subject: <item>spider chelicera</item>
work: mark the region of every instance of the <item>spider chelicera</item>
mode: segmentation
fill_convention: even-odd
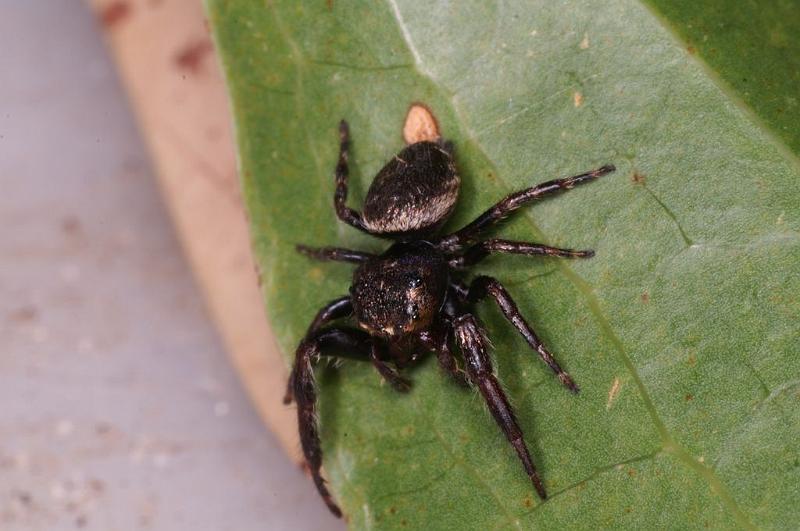
[[[322,456],[315,412],[317,391],[312,366],[323,356],[338,356],[370,361],[384,379],[399,391],[407,391],[411,385],[397,371],[417,360],[424,352],[435,352],[440,367],[460,384],[475,386],[484,398],[493,417],[517,453],[540,498],[547,496],[510,404],[493,372],[486,341],[469,305],[491,296],[505,316],[570,392],[578,393],[578,387],[544,346],[499,280],[479,275],[468,284],[463,281],[464,271],[492,253],[579,258],[592,257],[593,251],[556,248],[529,242],[490,239],[479,241],[480,235],[517,209],[537,199],[570,189],[616,170],[611,164],[576,176],[549,181],[508,195],[460,230],[440,237],[437,231],[455,208],[461,182],[454,164],[452,143],[441,139],[435,120],[425,106],[413,105],[409,112],[403,134],[408,145],[381,169],[369,188],[362,213],[347,207],[349,129],[344,119],[340,124],[340,155],[335,171],[336,186],[334,201],[337,218],[368,234],[395,241],[382,255],[334,247],[314,248],[298,245],[299,252],[318,260],[342,261],[357,264],[349,294],[332,301],[318,312],[298,348],[284,403],[296,400],[301,445],[315,485],[330,510],[338,517],[342,513],[331,497],[321,474]],[[349,317],[359,327],[329,326],[332,321]],[[458,365],[452,346],[457,346],[463,356],[463,370]]]

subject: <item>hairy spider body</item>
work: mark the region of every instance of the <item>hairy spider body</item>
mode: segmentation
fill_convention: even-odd
[[[444,301],[449,283],[449,269],[445,254],[428,242],[418,240],[393,244],[384,254],[367,260],[355,270],[351,290],[354,314],[359,326],[371,334],[389,339],[428,329],[434,322]]]
[[[372,234],[407,239],[410,232],[419,236],[434,231],[452,212],[457,201],[460,183],[449,147],[428,141],[423,141],[408,146],[386,164],[373,181],[365,197],[362,218],[365,226]]]
[[[460,384],[474,386],[481,393],[495,420],[517,454],[538,495],[545,500],[546,493],[508,400],[493,372],[486,339],[469,307],[489,295],[505,316],[569,390],[576,393],[579,389],[544,346],[498,280],[480,275],[467,284],[462,281],[464,269],[475,264],[493,252],[513,254],[587,258],[594,252],[555,248],[533,243],[493,239],[478,241],[482,233],[515,210],[536,199],[567,189],[614,171],[611,165],[572,177],[550,181],[510,194],[463,228],[444,237],[435,234],[454,209],[461,183],[453,159],[452,145],[439,137],[436,123],[425,107],[413,106],[404,131],[408,145],[379,172],[367,193],[363,214],[346,207],[347,192],[349,133],[346,121],[340,123],[340,155],[336,170],[335,208],[339,219],[366,233],[396,241],[381,255],[340,248],[311,248],[299,245],[298,250],[311,258],[357,263],[349,295],[334,300],[319,311],[297,349],[285,402],[296,400],[301,444],[315,484],[330,510],[339,517],[341,512],[328,491],[321,473],[322,458],[316,418],[316,387],[312,366],[322,356],[347,357],[371,362],[383,378],[399,391],[407,391],[411,385],[397,372],[427,352],[434,352],[441,368]],[[349,317],[357,326],[330,326],[333,321]],[[423,124],[409,133],[411,117]],[[459,365],[453,347],[461,351],[463,370]]]

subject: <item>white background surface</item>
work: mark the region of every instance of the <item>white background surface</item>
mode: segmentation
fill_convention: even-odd
[[[145,152],[92,16],[79,0],[0,0],[0,379],[0,529],[192,530],[341,529],[343,524],[329,515],[308,478],[287,459],[257,418],[241,390],[206,314],[157,192]]]

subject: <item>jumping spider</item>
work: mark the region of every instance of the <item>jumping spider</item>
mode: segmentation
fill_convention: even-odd
[[[399,391],[408,391],[409,383],[397,371],[417,360],[425,352],[435,352],[440,367],[461,384],[476,386],[496,421],[515,450],[538,495],[545,500],[546,494],[512,409],[492,369],[486,340],[469,306],[489,296],[495,301],[504,315],[570,391],[579,392],[571,377],[562,369],[521,314],[511,296],[497,279],[480,275],[467,285],[461,280],[466,269],[493,253],[582,258],[593,257],[593,250],[578,251],[525,242],[494,239],[478,241],[480,235],[514,211],[535,200],[579,185],[616,170],[612,164],[572,177],[549,181],[507,196],[460,230],[440,237],[436,233],[454,209],[461,184],[453,159],[453,145],[439,136],[436,122],[424,106],[414,105],[409,112],[404,133],[408,145],[381,169],[368,189],[362,214],[347,207],[349,128],[343,119],[339,125],[340,153],[336,170],[335,210],[339,219],[370,235],[395,241],[382,255],[334,247],[312,248],[300,245],[297,250],[313,259],[341,261],[357,264],[349,294],[334,300],[318,311],[297,351],[284,403],[296,400],[301,445],[316,487],[330,510],[338,517],[342,514],[326,487],[320,471],[322,458],[315,413],[316,389],[312,364],[325,354],[370,361],[384,379]],[[326,326],[333,321],[353,316],[359,328]],[[463,357],[463,369],[459,368],[451,345],[457,345]]]

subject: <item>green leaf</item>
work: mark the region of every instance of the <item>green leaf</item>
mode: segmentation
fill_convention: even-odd
[[[269,314],[288,361],[316,309],[347,291],[351,266],[313,263],[293,252],[293,244],[334,245],[377,251],[386,246],[336,221],[332,206],[338,119],[349,119],[353,136],[351,205],[357,206],[375,173],[402,147],[401,124],[410,102],[423,101],[435,111],[445,136],[454,141],[463,182],[460,204],[448,228],[457,228],[511,191],[613,162],[618,172],[522,211],[497,233],[506,237],[598,251],[594,260],[575,261],[498,256],[479,269],[501,279],[551,350],[583,388],[577,397],[566,392],[489,302],[477,309],[493,342],[496,370],[514,404],[525,436],[552,497],[541,504],[516,457],[474,392],[458,388],[440,373],[432,358],[409,372],[416,385],[409,395],[397,395],[365,363],[318,369],[325,471],[353,528],[465,529],[526,528],[791,528],[800,520],[800,355],[800,136],[798,132],[798,11],[792,3],[635,1],[417,2],[207,0],[226,70],[238,132],[244,190]]]

